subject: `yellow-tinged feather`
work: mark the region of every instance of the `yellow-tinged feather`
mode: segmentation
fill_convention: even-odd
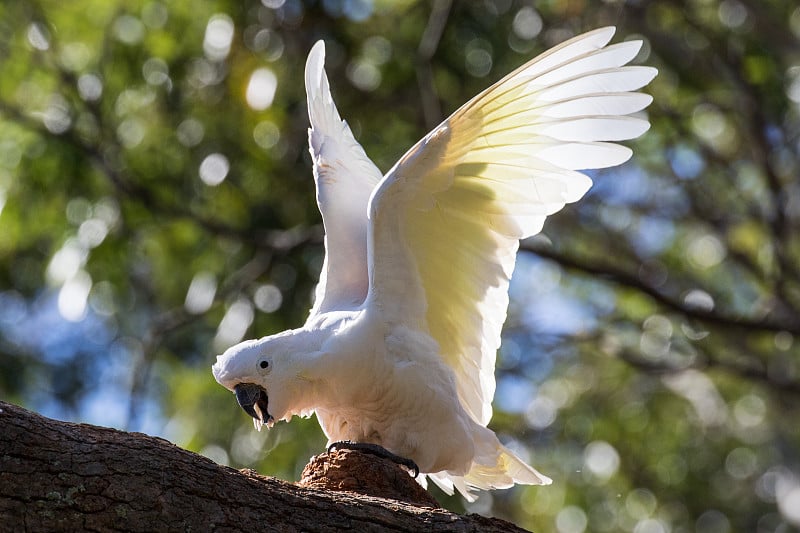
[[[494,362],[508,303],[508,288],[519,240],[540,231],[546,216],[579,199],[591,186],[591,180],[576,170],[612,166],[628,160],[631,150],[610,142],[638,137],[649,127],[646,120],[627,116],[648,106],[651,97],[633,92],[651,80],[655,69],[623,66],[636,56],[642,43],[633,41],[606,46],[615,30],[604,28],[573,39],[532,60],[473,98],[406,154],[379,184],[370,202],[371,236],[370,294],[395,321],[409,320],[408,314],[425,317],[421,323],[439,344],[440,355],[454,371],[460,402],[475,421],[483,425],[489,422],[494,391]],[[464,478],[431,477],[435,481],[456,488],[543,481],[516,457],[504,454],[500,465],[476,467]]]

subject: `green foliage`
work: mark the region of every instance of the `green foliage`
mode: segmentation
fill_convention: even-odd
[[[303,68],[306,53],[319,37],[328,44],[328,72],[339,109],[376,163],[384,170],[431,127],[473,95],[538,52],[580,31],[608,24],[618,25],[618,39],[643,38],[646,44],[636,62],[657,66],[661,75],[650,85],[652,130],[632,144],[636,156],[627,166],[593,174],[596,186],[586,199],[551,218],[543,235],[523,244],[498,369],[498,390],[493,428],[556,483],[549,487],[523,487],[483,494],[470,511],[500,515],[533,530],[562,532],[789,531],[800,526],[800,431],[796,423],[800,394],[800,185],[800,10],[794,1],[698,0],[671,2],[498,1],[494,2],[394,2],[361,0],[208,2],[79,0],[59,3],[22,0],[0,3],[0,375],[0,394],[46,414],[156,433],[223,463],[295,480],[309,456],[322,450],[325,440],[315,420],[296,420],[260,434],[209,372],[215,354],[244,337],[257,337],[299,325],[305,317],[322,260],[322,234],[308,158]],[[256,73],[261,76],[259,99],[247,94]],[[449,497],[446,505],[463,511],[463,501]]]

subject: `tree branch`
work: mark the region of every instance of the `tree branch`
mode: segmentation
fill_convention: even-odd
[[[623,350],[617,354],[619,358],[638,370],[650,374],[675,374],[691,369],[706,371],[716,368],[724,372],[744,378],[748,380],[760,383],[772,389],[795,395],[800,395],[800,382],[791,380],[780,380],[770,375],[768,371],[751,365],[729,361],[725,361],[711,357],[708,353],[703,352],[703,358],[695,362],[683,365],[657,360],[647,359],[635,353],[631,350]]]
[[[340,531],[522,532],[518,527],[504,521],[473,515],[461,516],[444,510],[381,497],[331,490],[317,490],[262,476],[250,470],[241,471],[218,465],[206,458],[181,449],[162,439],[83,424],[54,421],[5,402],[0,402],[0,520],[0,531],[246,531],[315,532]],[[404,481],[414,483],[406,473]],[[350,471],[351,478],[360,472]],[[390,462],[390,468],[401,469]]]
[[[442,120],[442,112],[433,78],[433,74],[431,66],[431,60],[437,49],[447,22],[452,4],[452,0],[436,0],[433,4],[429,18],[418,47],[416,61],[416,71],[424,117],[428,130],[433,128]]]
[[[757,319],[753,318],[732,316],[717,311],[695,308],[687,305],[640,280],[639,277],[609,264],[605,264],[595,259],[590,262],[567,256],[552,249],[528,241],[522,243],[520,249],[554,261],[566,268],[601,277],[615,283],[638,291],[650,297],[658,303],[689,318],[727,328],[737,328],[765,332],[789,332],[795,335],[800,335],[800,320],[796,319],[768,318]]]

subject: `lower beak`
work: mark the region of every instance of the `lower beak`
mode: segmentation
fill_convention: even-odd
[[[268,413],[268,395],[265,389],[259,385],[252,383],[240,383],[234,387],[234,393],[239,404],[246,413],[253,417],[256,429],[260,431],[261,426],[265,424],[270,428],[274,423],[274,418]]]

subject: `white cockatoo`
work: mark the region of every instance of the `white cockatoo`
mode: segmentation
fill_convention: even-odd
[[[592,181],[578,170],[611,167],[629,159],[632,150],[613,142],[639,137],[650,127],[646,119],[630,116],[648,106],[652,97],[635,91],[653,80],[657,70],[642,66],[626,66],[640,51],[640,40],[608,45],[615,30],[609,27],[582,34],[545,52],[471,99],[409,150],[383,175],[362,149],[334,105],[324,69],[324,42],[316,42],[307,59],[305,77],[310,125],[309,136],[318,204],[324,221],[326,254],[311,313],[303,327],[235,345],[218,357],[212,371],[218,383],[231,390],[258,427],[315,413],[330,444],[342,441],[377,445],[417,466],[423,486],[426,475],[449,494],[456,488],[469,500],[474,499],[473,489],[507,488],[515,484],[548,484],[552,482],[504,446],[487,426],[492,414],[495,359],[508,306],[508,288],[520,239],[539,233],[547,216],[585,195]]]

